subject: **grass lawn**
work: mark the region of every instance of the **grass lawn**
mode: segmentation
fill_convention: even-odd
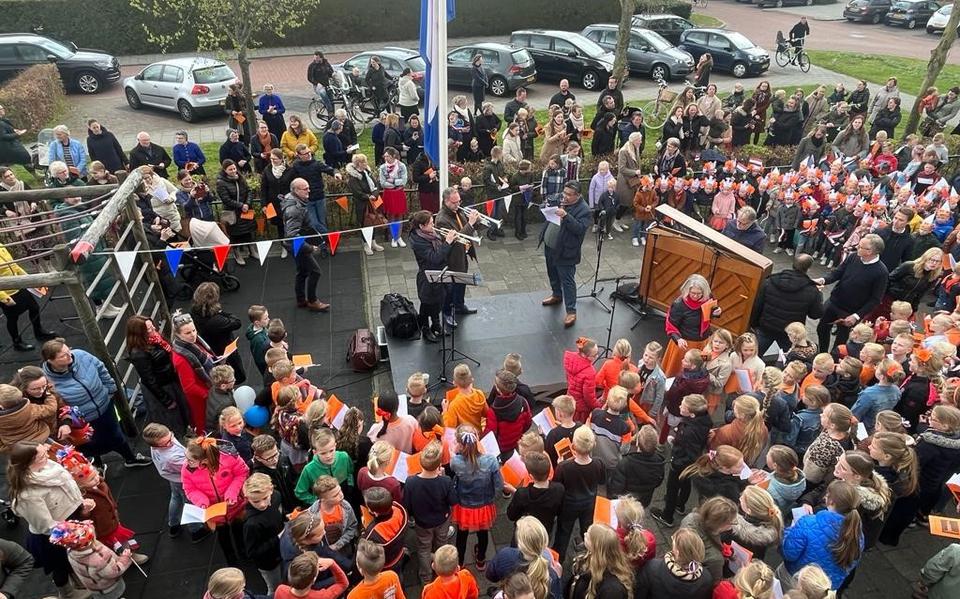
[[[721,28],[725,26],[724,22],[712,16],[698,13],[692,13],[689,20],[698,27],[711,28]]]
[[[808,50],[812,63],[819,66],[882,86],[890,76],[895,76],[902,91],[916,96],[921,94],[920,87],[927,69],[927,61],[919,59],[906,58],[883,55],[873,55],[833,51],[815,50]],[[960,80],[960,64],[946,64],[938,79],[940,88],[945,89]]]

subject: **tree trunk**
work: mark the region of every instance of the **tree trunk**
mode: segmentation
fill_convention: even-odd
[[[256,132],[256,128],[257,118],[254,106],[252,87],[253,83],[250,73],[250,62],[247,56],[247,48],[245,44],[240,44],[236,49],[239,68],[243,85],[243,91],[246,101],[246,108],[247,128],[250,133],[249,137],[246,141],[248,148]]]
[[[613,75],[618,78],[618,86],[622,86],[624,80],[629,71],[629,66],[627,60],[627,50],[630,40],[630,32],[632,24],[632,19],[636,6],[636,0],[619,0],[621,7],[621,15],[618,28],[617,43],[615,49],[615,58],[613,71]]]
[[[954,0],[952,12],[937,46],[932,50],[926,73],[922,83],[919,89],[904,132],[904,136],[916,132],[920,120],[919,106],[927,88],[934,85],[946,61],[949,52],[957,36],[957,28],[960,23],[960,0]],[[946,89],[940,93],[945,94]]]

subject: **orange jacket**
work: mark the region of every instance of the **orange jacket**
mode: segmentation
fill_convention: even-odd
[[[474,577],[467,569],[460,569],[454,576],[453,580],[445,581],[439,576],[423,588],[421,595],[421,599],[477,599],[479,594],[478,586]]]
[[[605,398],[610,388],[618,384],[621,371],[622,373],[624,360],[619,357],[613,357],[605,361],[595,376],[596,386],[602,388],[603,392],[601,397]],[[637,367],[630,362],[628,369],[632,372],[637,372]]]

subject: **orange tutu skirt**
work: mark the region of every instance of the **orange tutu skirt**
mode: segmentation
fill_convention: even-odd
[[[667,347],[665,351],[661,366],[667,378],[674,377],[679,374],[682,369],[681,361],[687,350],[681,350],[674,340],[671,339],[668,343]],[[700,341],[686,340],[689,349],[701,349],[707,345],[708,338]]]
[[[452,520],[459,530],[473,531],[490,530],[492,527],[497,515],[496,507],[493,503],[479,507],[467,507],[459,505],[454,505],[451,514]]]

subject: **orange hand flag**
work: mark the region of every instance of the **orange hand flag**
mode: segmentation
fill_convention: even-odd
[[[254,220],[255,216],[255,212],[251,209],[244,212],[241,212],[240,217],[241,219],[246,220]]]
[[[349,204],[348,203],[348,199],[344,196],[340,196],[334,201],[339,205],[343,211],[347,212]]]
[[[334,255],[340,240],[341,232],[337,231],[328,233],[327,238],[330,247],[330,251],[331,255]]]
[[[383,203],[383,202],[382,198],[378,196],[376,200],[372,201],[371,203],[373,210],[377,210]]]
[[[706,322],[710,322],[713,310],[717,305],[716,299],[710,299],[701,306],[702,315],[702,319]]]
[[[269,219],[275,219],[278,215],[276,209],[272,203],[266,203],[263,209],[263,214]]]
[[[215,246],[213,249],[218,269],[222,273],[225,262],[230,250],[230,244]]]
[[[494,212],[495,205],[494,200],[490,199],[492,200],[487,200],[484,205],[488,216],[492,217]]]
[[[612,528],[616,529],[618,525],[618,520],[616,514],[616,510],[619,500],[611,500],[598,495],[595,499],[595,505],[594,509],[593,522],[607,524]]]

